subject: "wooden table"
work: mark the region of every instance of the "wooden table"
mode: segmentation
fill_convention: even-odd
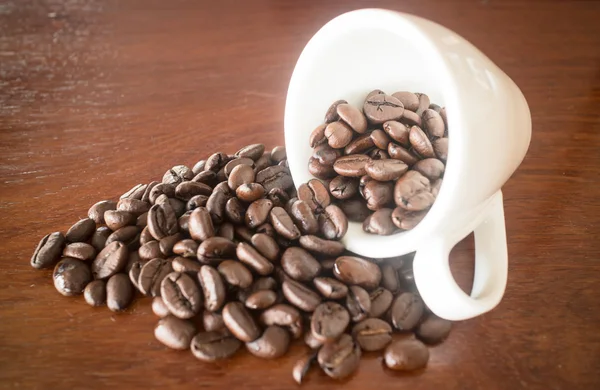
[[[322,25],[340,13],[357,8],[377,6],[416,14],[446,25],[474,43],[514,79],[530,103],[534,130],[530,150],[521,167],[504,187],[510,265],[508,290],[501,304],[489,314],[456,324],[448,341],[433,349],[428,369],[416,375],[398,375],[383,369],[378,354],[366,356],[355,378],[339,385],[318,371],[311,374],[306,388],[397,389],[599,389],[600,377],[600,3],[591,1],[283,1],[85,0],[65,2],[45,0],[0,1],[0,315],[0,386],[6,388],[64,389],[103,388],[200,388],[273,389],[294,388],[290,367],[305,348],[297,344],[285,359],[263,362],[243,352],[230,361],[214,365],[200,363],[187,352],[168,351],[152,337],[155,319],[145,299],[121,315],[87,306],[81,298],[63,298],[53,289],[50,270],[34,271],[28,261],[39,239],[50,231],[65,230],[97,200],[116,197],[134,184],[160,178],[165,170],[178,163],[191,164],[217,150],[233,152],[243,144],[261,141],[271,147],[283,142],[283,113],[288,80],[303,46]],[[472,243],[461,243],[453,253],[457,278],[468,288],[471,272]]]

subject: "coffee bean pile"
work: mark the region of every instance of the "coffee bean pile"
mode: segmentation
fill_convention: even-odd
[[[75,223],[66,233],[53,232],[41,240],[31,259],[31,265],[37,269],[54,267],[53,278],[56,290],[67,297],[82,294],[90,306],[106,306],[112,311],[124,311],[136,297],[152,297],[152,310],[160,318],[154,330],[156,339],[171,349],[191,351],[196,358],[205,362],[214,362],[231,357],[243,346],[256,357],[271,359],[285,355],[292,339],[302,339],[312,350],[293,367],[293,377],[299,384],[314,361],[332,378],[346,378],[357,369],[362,351],[383,351],[386,366],[398,370],[415,370],[426,366],[429,354],[425,343],[439,343],[450,331],[451,323],[429,313],[416,291],[409,259],[377,262],[348,254],[340,240],[346,232],[348,221],[340,208],[332,204],[328,189],[319,180],[313,179],[296,190],[288,169],[285,149],[279,146],[267,153],[262,143],[243,147],[234,155],[218,152],[199,162],[191,169],[183,165],[173,167],[164,174],[162,181],[136,185],[117,201],[103,200],[90,207],[87,217]],[[405,333],[403,340],[392,342],[393,331]]]
[[[425,94],[403,91],[388,95],[379,89],[368,94],[361,111],[344,100],[335,101],[326,112],[325,122],[312,131],[309,142],[314,152],[308,163],[308,169],[313,176],[328,182],[329,191],[351,222],[362,222],[364,232],[382,235],[388,235],[414,228],[424,217],[436,198],[442,183],[448,149],[446,109],[430,103],[429,97]]]

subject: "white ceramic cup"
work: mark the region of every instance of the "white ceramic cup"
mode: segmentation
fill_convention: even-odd
[[[446,107],[449,132],[449,152],[443,183],[436,201],[421,223],[412,230],[389,236],[377,236],[364,233],[359,223],[351,223],[343,241],[349,250],[360,255],[376,258],[393,257],[416,251],[414,262],[415,281],[422,298],[434,313],[446,319],[459,320],[477,316],[494,308],[502,298],[507,282],[507,247],[501,187],[518,167],[525,155],[531,138],[531,117],[526,100],[514,82],[474,46],[455,33],[433,22],[414,16],[381,9],[364,9],[343,14],[323,26],[307,44],[298,60],[289,85],[285,110],[285,140],[289,165],[294,182],[298,185],[312,179],[307,167],[311,151],[308,140],[310,132],[323,121],[325,111],[334,100],[343,99],[360,108],[367,93],[376,88],[391,93],[404,90],[427,93],[434,103]],[[471,295],[466,295],[456,283],[449,268],[449,253],[454,245],[473,231],[475,236],[475,275]]]

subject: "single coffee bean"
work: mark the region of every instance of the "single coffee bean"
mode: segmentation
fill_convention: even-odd
[[[305,202],[301,200],[297,200],[290,208],[290,214],[292,218],[296,224],[300,229],[302,233],[307,234],[314,234],[318,233],[319,229],[319,225],[317,219],[309,205]]]
[[[174,271],[183,273],[184,272],[195,276],[200,269],[202,264],[198,262],[195,258],[187,258],[178,256],[173,259],[172,263],[172,267]]]
[[[156,204],[151,207],[148,213],[148,229],[151,234],[157,241],[165,237],[177,233],[178,229],[178,219],[173,209],[169,203],[167,203],[160,205]]]
[[[448,138],[444,137],[445,138],[439,138],[433,141],[432,144],[435,154],[441,161],[445,163],[447,161],[448,155]]]
[[[344,154],[348,155],[355,154],[359,154],[364,153],[374,147],[374,144],[370,134],[365,134],[356,138],[349,143],[344,149]],[[332,162],[332,165],[335,159],[339,158],[341,154],[338,149],[330,149],[337,152],[335,157]],[[312,156],[317,157],[316,153]]]
[[[303,321],[300,312],[295,308],[287,304],[281,304],[281,303],[270,307],[261,313],[259,320],[265,326],[277,325],[288,329],[294,339],[297,339],[303,335]]]
[[[370,151],[367,154],[371,159],[376,160],[383,160],[388,159],[390,158],[389,154],[385,151],[377,148]]]
[[[250,241],[253,234],[254,234],[254,230],[250,229],[247,227],[243,225],[236,225],[234,226],[235,234],[235,238],[240,241],[244,241],[248,242]]]
[[[375,124],[382,124],[387,121],[393,120],[397,120],[401,118],[404,110],[404,106],[399,100],[392,96],[383,94],[379,94],[368,97],[363,106],[363,110],[370,123]]]
[[[259,159],[264,153],[265,148],[264,144],[251,144],[242,148],[235,153],[235,156],[241,158],[246,157],[251,159],[255,161]]]
[[[92,273],[95,279],[106,279],[119,272],[124,268],[128,260],[128,251],[126,246],[122,242],[114,241],[106,246],[96,257],[92,263],[91,267]]]
[[[154,330],[155,338],[167,347],[178,350],[185,350],[189,348],[192,339],[196,333],[196,328],[190,321],[177,318],[178,317],[170,316],[160,319]]]
[[[162,195],[166,195],[169,199],[175,196],[175,191],[176,185],[172,184],[160,183],[154,186],[150,192],[149,197],[150,204],[155,204],[157,199]]]
[[[258,290],[247,297],[244,302],[245,306],[250,309],[259,310],[263,310],[273,305],[278,299],[277,293],[271,290]]]
[[[117,241],[121,242],[127,246],[132,250],[138,249],[140,238],[140,228],[136,226],[125,226],[112,233],[107,239],[105,245],[107,246],[113,242]]]
[[[150,260],[154,258],[164,258],[165,256],[161,253],[160,249],[160,245],[158,241],[151,241],[141,246],[138,250],[138,254],[141,260]]]
[[[228,302],[223,309],[223,320],[225,325],[232,334],[239,340],[243,342],[250,342],[255,340],[260,337],[260,330],[252,317],[242,303],[238,302]]]
[[[371,131],[370,137],[372,140],[374,145],[378,148],[383,150],[387,150],[388,146],[391,141],[390,137],[382,130],[378,129]]]
[[[332,166],[328,166],[320,163],[318,159],[311,157],[309,160],[308,169],[310,174],[319,179],[324,180],[328,180],[336,176],[336,173]]]
[[[273,262],[279,259],[279,247],[276,241],[270,236],[266,234],[262,233],[257,233],[252,236],[250,240],[255,249],[262,255],[269,260]]]
[[[95,307],[100,306],[104,304],[106,300],[106,283],[101,280],[93,280],[87,284],[84,290],[84,298],[86,302],[91,306]]]
[[[119,273],[110,277],[106,285],[106,300],[109,310],[115,312],[125,310],[132,301],[134,292],[133,287],[127,274]]]
[[[156,258],[149,261],[141,268],[138,280],[138,288],[142,294],[153,297],[160,296],[161,292],[161,284],[164,278],[173,271],[171,261],[164,259],[160,259]]]
[[[388,346],[392,341],[392,327],[386,322],[377,318],[368,318],[356,324],[352,329],[352,335],[363,351],[377,351],[382,350]]]
[[[324,133],[327,126],[328,122],[327,123],[318,125],[317,127],[312,130],[310,135],[309,138],[309,144],[311,148],[314,148],[326,142],[327,142],[327,138],[326,138]],[[337,112],[334,114],[337,115]]]
[[[435,158],[427,158],[416,163],[412,168],[414,170],[420,173],[431,181],[436,180],[442,176],[445,170],[444,164],[439,160]]]
[[[394,223],[392,218],[393,210],[389,208],[383,208],[378,210],[374,213],[366,218],[363,223],[363,231],[374,234],[383,235],[389,235],[393,234],[397,231],[395,223]]]
[[[236,190],[236,196],[242,201],[250,203],[255,201],[261,198],[265,195],[265,191],[264,187],[260,184],[256,183],[250,183],[246,184],[241,184]],[[226,207],[226,213],[228,210],[226,205]],[[236,199],[235,197],[231,199]]]
[[[215,234],[214,226],[209,212],[207,208],[203,207],[198,207],[192,211],[189,217],[188,224],[188,228],[190,235],[194,240],[203,241],[207,240],[209,238],[214,236]]]
[[[381,286],[386,289],[394,293],[400,290],[400,284],[396,270],[391,264],[387,263],[383,263],[380,267],[381,269],[382,275]]]
[[[226,215],[225,212],[226,205],[229,198],[228,192],[217,191],[215,186],[215,189],[210,196],[207,201],[206,208],[209,212],[212,220],[214,224],[222,223]]]
[[[140,200],[127,198],[125,199],[121,199],[117,204],[117,210],[128,212],[132,214],[137,217],[145,212],[149,211],[150,205],[149,203]]]
[[[64,235],[59,232],[54,232],[43,237],[38,244],[31,258],[30,263],[32,267],[37,269],[48,268],[54,265],[60,259],[66,240]]]
[[[255,161],[254,165],[254,169],[255,173],[257,173],[271,165],[270,155],[268,154],[263,154],[259,159]]]
[[[419,100],[419,106],[417,110],[414,112],[420,116],[422,115],[424,111],[428,108],[431,103],[430,104],[430,99],[427,94],[421,93],[414,93],[418,96]]]
[[[329,190],[332,196],[338,199],[342,200],[346,200],[351,198],[358,193],[359,182],[354,178],[347,177],[343,176],[337,176],[329,183]]]
[[[324,118],[325,123],[328,123],[336,121],[339,119],[339,115],[337,111],[337,107],[342,104],[347,104],[347,100],[337,100],[329,107],[325,115],[325,120]],[[311,147],[315,147],[312,144],[311,142]]]
[[[347,310],[339,304],[331,301],[320,304],[313,312],[311,320],[311,331],[313,336],[318,340],[324,342],[333,341],[339,338],[344,332],[350,321],[350,316]]]
[[[237,245],[236,253],[239,260],[248,266],[256,272],[261,275],[267,275],[271,274],[274,270],[274,265],[257,251],[256,249],[246,242],[242,242]]]
[[[287,155],[285,146],[276,146],[271,152],[270,157],[271,155],[271,159],[274,163],[278,163],[286,159],[287,159]]]
[[[339,240],[346,234],[348,227],[348,221],[343,211],[337,205],[331,204],[325,208],[323,214],[319,215],[319,226],[321,232],[326,239],[333,240]]]
[[[332,378],[337,379],[342,379],[347,377],[354,373],[357,369],[360,361],[361,353],[360,347],[354,341],[350,335],[344,334],[339,339],[334,342],[325,344],[318,352],[318,361],[323,371]]]
[[[249,352],[255,356],[266,359],[274,359],[283,356],[288,350],[290,342],[290,335],[286,330],[278,326],[273,325],[266,328],[263,334],[257,339],[251,342],[246,343],[246,347]]]
[[[356,222],[362,222],[370,215],[370,211],[365,203],[363,199],[356,198],[352,198],[339,203],[337,204],[342,210],[346,216],[349,221]]]
[[[270,223],[267,222],[263,224],[258,226],[255,230],[256,233],[260,233],[265,234],[271,237],[275,237],[276,233],[273,227]]]
[[[296,226],[291,218],[287,213],[282,207],[273,207],[270,212],[270,219],[271,223],[278,234],[285,238],[289,240],[295,240],[299,238],[301,234],[299,230]]]
[[[125,226],[135,224],[137,218],[132,214],[128,212],[124,211],[116,210],[108,210],[105,212],[104,219],[106,224],[111,230],[115,231]]]
[[[137,261],[132,262],[130,267],[129,268],[128,274],[130,281],[135,288],[139,291],[141,291],[141,289],[139,283],[139,276],[143,267],[147,262],[148,261],[139,260],[135,260]]]
[[[183,201],[189,201],[192,197],[200,195],[208,196],[212,193],[212,188],[208,185],[204,183],[191,181],[186,181],[177,185],[175,192],[175,196],[179,199]]]
[[[95,248],[97,252],[101,251],[105,246],[106,241],[108,237],[112,234],[112,230],[105,226],[100,226],[102,227],[98,227],[92,236],[91,241],[91,245]]]
[[[384,354],[384,362],[387,367],[393,370],[408,371],[417,370],[426,367],[429,357],[429,353],[428,349],[424,344],[417,340],[411,339],[395,341],[387,347]]]
[[[203,265],[198,273],[198,277],[205,299],[205,308],[210,311],[216,311],[220,309],[225,302],[226,294],[225,285],[218,271],[214,268],[208,265]]]
[[[312,351],[305,354],[299,359],[295,363],[293,367],[292,376],[295,382],[300,385],[304,379],[313,363],[316,361],[317,353],[316,351]]]
[[[148,212],[145,212],[136,218],[135,225],[136,226],[142,228],[146,227],[147,225],[147,218]]]
[[[335,279],[328,277],[321,277],[323,276],[314,278],[313,282],[316,288],[325,298],[332,299],[340,299],[346,296],[348,291],[348,287],[342,283]]]
[[[109,200],[104,200],[96,203],[88,209],[88,217],[98,224],[104,223],[104,213],[109,210],[116,210],[117,205],[116,202]]]
[[[148,227],[147,226],[143,228],[141,233],[140,234],[140,245],[144,245],[152,241],[156,241],[150,232]]]
[[[207,158],[205,165],[205,170],[210,170],[216,173],[220,171],[228,162],[232,160],[228,155],[222,152],[216,152]]]
[[[219,272],[225,281],[231,286],[235,286],[241,288],[249,288],[253,281],[252,273],[241,263],[237,261],[231,260],[224,260],[219,264],[217,268]]]
[[[345,248],[343,244],[337,241],[325,240],[313,235],[308,235],[300,237],[299,242],[302,247],[307,250],[314,253],[330,256],[337,256],[344,252]]]
[[[409,137],[410,127],[404,124],[397,121],[388,121],[383,124],[383,129],[385,132],[392,140],[405,147],[409,147],[410,145]],[[389,152],[389,142],[387,146]]]
[[[423,211],[416,211],[412,212],[406,210],[401,207],[396,207],[391,214],[391,218],[394,225],[400,229],[404,230],[408,230],[412,229],[418,225],[424,218],[427,214],[427,210]]]
[[[387,311],[390,307],[394,298],[392,293],[388,290],[384,288],[380,287],[370,292],[371,306],[369,317],[376,318],[382,317]]]
[[[378,265],[360,257],[350,256],[341,256],[336,259],[334,270],[335,277],[346,284],[358,285],[368,289],[373,289],[377,287],[381,280],[381,271]]]
[[[264,199],[259,199],[250,204],[246,212],[245,220],[247,227],[254,228],[262,224],[266,221],[273,206],[272,200]]]
[[[160,318],[168,317],[167,316],[171,313],[161,297],[154,297],[152,301],[152,303],[151,307],[154,314]]]
[[[77,259],[65,257],[58,262],[55,267],[53,273],[54,286],[59,293],[65,296],[74,296],[82,293],[87,285],[92,279],[92,277],[89,266],[85,263]]]
[[[394,197],[394,182],[382,182],[375,180],[371,180],[364,185],[363,196],[367,202],[367,207],[371,210],[378,210],[387,206],[393,203]]]
[[[254,167],[254,162],[255,161],[250,158],[246,157],[243,157],[239,158],[235,158],[227,163],[224,168],[224,172],[227,178],[228,177],[230,176],[232,171],[236,166],[241,165],[247,165],[251,167]]]
[[[286,190],[291,188],[294,184],[288,168],[277,165],[268,167],[260,171],[256,175],[256,182],[260,184],[264,187],[267,192],[275,188],[282,188]]]
[[[319,295],[304,285],[291,279],[287,279],[282,284],[282,291],[286,299],[293,305],[306,312],[313,312],[317,306],[321,303],[321,299]]]
[[[352,128],[344,122],[339,121],[328,124],[324,133],[330,147],[337,149],[345,148],[352,140],[353,134]]]
[[[401,146],[397,145],[391,142],[388,146],[388,151],[390,158],[401,161],[410,166],[414,164],[419,161],[419,157],[414,154],[413,152],[408,150]]]
[[[420,127],[422,126],[422,122],[421,115],[420,117],[417,113],[407,110],[405,110],[403,114],[402,118],[399,119],[400,122],[409,126],[416,126]]]
[[[388,181],[395,180],[402,176],[408,169],[408,166],[402,161],[394,159],[386,159],[384,160],[370,160],[365,166],[366,173],[372,178],[379,181]]]
[[[312,210],[316,213],[322,212],[331,202],[331,199],[327,187],[320,181],[315,179],[311,179],[306,183],[301,185],[298,189],[298,198],[303,201],[307,203]]]
[[[371,160],[370,157],[362,154],[357,154],[355,155],[350,155],[341,157],[337,159],[333,166],[336,173],[343,176],[352,177],[358,177],[362,176],[366,174],[365,165]]]
[[[428,179],[420,173],[416,171],[409,171],[396,182],[394,190],[394,198],[396,205],[410,211],[420,211],[431,207],[435,199],[430,191],[431,188],[429,179]]]
[[[432,109],[426,109],[422,114],[423,128],[427,133],[429,137],[434,138],[440,138],[444,136],[445,131],[445,127],[444,122],[441,117],[439,113]]]
[[[240,224],[244,223],[244,217],[246,213],[246,208],[243,204],[238,198],[233,197],[228,199],[225,205],[225,215],[229,221],[235,224]]]
[[[304,335],[304,343],[310,348],[317,351],[314,352],[318,352],[318,349],[325,343],[323,342],[318,339],[313,335],[312,331],[307,331]]]
[[[182,257],[195,258],[197,253],[198,245],[194,240],[190,239],[184,239],[179,241],[174,245],[173,250],[174,253]]]
[[[409,137],[410,142],[413,148],[421,157],[426,158],[435,158],[435,153],[433,147],[427,136],[420,127],[416,126],[412,126],[410,130]]]
[[[199,261],[206,264],[213,263],[217,263],[227,258],[231,258],[235,254],[236,248],[236,244],[232,241],[223,237],[210,237],[199,245],[197,253],[197,257]]]
[[[64,249],[63,254],[64,257],[70,257],[75,258],[82,261],[89,261],[94,259],[96,255],[96,251],[92,245],[85,243],[81,242],[72,243],[67,245]]]
[[[152,190],[155,186],[159,184],[159,182],[157,181],[152,181],[146,185],[142,194],[140,198],[135,198],[141,200],[144,202],[151,203],[150,200],[150,194]]]
[[[309,281],[315,278],[321,271],[321,265],[310,253],[303,249],[298,247],[287,248],[281,257],[281,265],[286,274],[298,281]]]
[[[217,183],[217,174],[213,171],[209,170],[206,170],[202,171],[197,172],[191,181],[193,182],[202,183],[208,185],[212,187],[213,186]]]
[[[223,331],[227,332],[227,328],[225,326],[222,315],[220,313],[212,312],[205,310],[203,312],[202,319],[204,330],[208,332],[217,331]]]
[[[228,223],[223,223],[219,228],[217,234],[219,237],[223,237],[225,238],[233,241],[235,238],[235,228],[233,224],[226,222]]]
[[[231,190],[234,191],[240,186],[244,184],[248,184],[254,182],[255,176],[254,170],[251,166],[242,164],[234,167],[230,174],[228,178],[228,184]]]
[[[391,95],[399,100],[404,106],[405,110],[409,110],[415,112],[419,107],[419,97],[415,94],[411,92],[407,91],[400,91]]]
[[[424,321],[420,323],[415,332],[416,335],[419,339],[428,344],[436,344],[442,341],[447,337],[450,332],[452,327],[452,323],[450,321],[440,318],[433,314],[430,314]]]
[[[171,168],[163,175],[162,182],[166,184],[172,184],[176,185],[184,181],[188,181],[192,179],[194,175],[193,171],[185,165],[179,165]]]
[[[241,342],[227,332],[221,331],[205,331],[197,334],[191,341],[190,348],[194,356],[198,359],[205,362],[214,362],[226,359],[231,357],[238,351],[242,344]]]
[[[367,317],[370,311],[371,305],[370,298],[368,292],[364,289],[358,286],[350,286],[346,298],[346,306],[351,317],[352,321],[357,322],[361,321]]]
[[[200,311],[202,303],[202,297],[198,288],[194,280],[185,273],[175,272],[167,274],[161,282],[160,293],[161,298],[171,314],[182,319],[188,319],[193,317]]]
[[[344,103],[338,105],[336,110],[338,115],[340,119],[348,125],[356,132],[360,134],[364,134],[367,130],[367,121],[365,117],[361,111],[353,106],[349,104]]]
[[[316,147],[313,151],[312,157],[318,160],[318,163],[324,166],[329,167],[333,166],[336,159],[342,156],[342,151],[339,149],[335,149],[328,145],[330,144],[325,143]],[[346,148],[350,147],[350,143],[347,147]]]
[[[397,329],[403,331],[408,331],[414,329],[419,322],[424,312],[424,305],[421,299],[417,296],[409,292],[405,292],[396,297],[390,309],[390,315],[393,326]]]
[[[89,240],[93,234],[96,228],[96,224],[94,220],[90,218],[82,219],[69,228],[65,236],[68,243],[69,242],[85,242]]]

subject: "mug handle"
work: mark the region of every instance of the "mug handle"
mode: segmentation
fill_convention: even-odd
[[[421,297],[434,314],[448,320],[463,320],[480,315],[493,309],[500,301],[504,293],[507,281],[508,261],[503,200],[502,194],[499,190],[489,201],[482,211],[463,227],[449,236],[434,238],[418,249],[415,256],[413,266],[415,282]],[[451,273],[449,265],[449,255],[452,248],[467,235],[474,230],[475,244],[475,268],[473,286],[470,297],[456,283]]]

